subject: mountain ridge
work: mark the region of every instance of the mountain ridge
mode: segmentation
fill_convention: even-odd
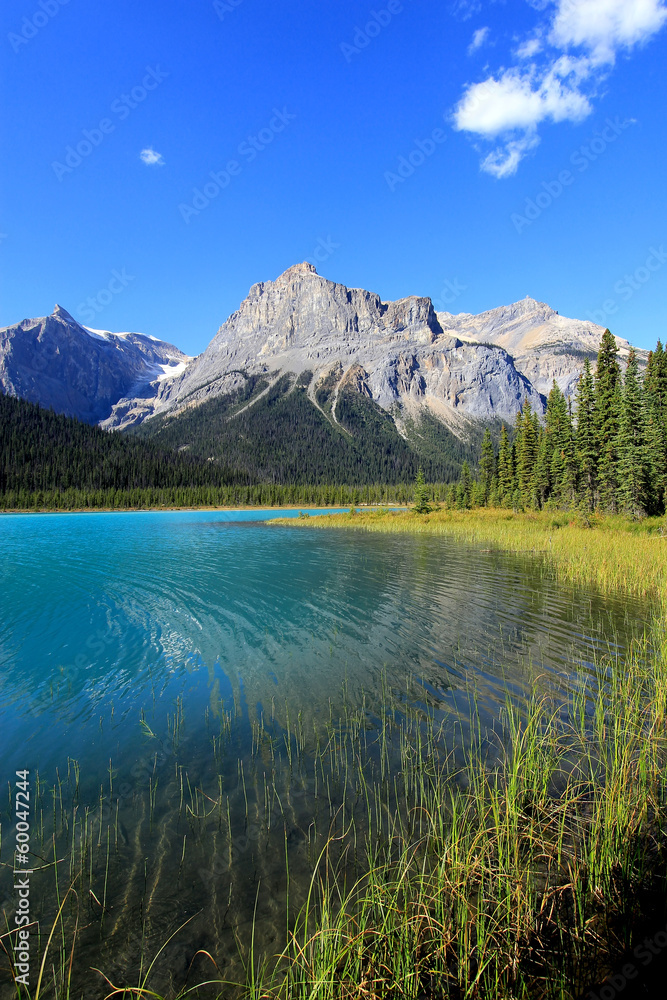
[[[0,389],[6,393],[94,424],[103,422],[124,396],[157,395],[169,369],[181,370],[191,359],[172,344],[137,333],[112,334],[108,331],[93,331],[81,325],[61,306],[56,304],[54,312],[47,317],[25,319],[18,324],[0,329]]]
[[[564,318],[550,306],[529,297],[479,314],[436,312],[430,297],[414,295],[386,303],[376,293],[339,284],[319,275],[311,263],[295,264],[273,280],[256,282],[199,356],[192,358],[167,342],[135,333],[114,333],[83,327],[59,304],[51,315],[0,329],[0,386],[4,391],[109,428],[129,429],[162,414],[174,419],[182,412],[209,400],[239,392],[251,378],[263,378],[273,385],[285,374],[295,379],[310,371],[307,398],[318,409],[322,386],[329,386],[332,403],[323,413],[335,425],[339,392],[355,392],[373,401],[390,416],[403,437],[408,424],[429,415],[460,436],[465,436],[472,425],[495,420],[512,423],[519,407],[527,401],[541,414],[553,378],[567,395],[573,395],[584,356],[595,357],[603,329],[591,322]],[[628,355],[629,343],[616,337],[621,357]]]

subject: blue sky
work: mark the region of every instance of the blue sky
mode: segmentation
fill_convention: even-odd
[[[667,336],[667,212],[665,194],[667,19],[664,0],[355,0],[147,0],[106,4],[69,0],[8,0],[2,7],[2,161],[0,165],[1,326],[51,312],[56,301],[89,326],[117,331],[136,330],[171,341],[191,354],[199,353],[256,281],[271,280],[295,262],[310,258],[324,276],[351,286],[368,288],[387,299],[423,293],[451,312],[478,312],[531,295],[569,316],[592,318],[644,348]]]

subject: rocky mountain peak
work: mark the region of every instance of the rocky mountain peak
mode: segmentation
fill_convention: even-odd
[[[305,261],[291,266],[282,273],[276,280],[280,282],[285,281],[289,281],[294,278],[309,274],[313,274],[317,275],[318,273],[314,265]]]
[[[63,321],[71,325],[80,326],[77,321],[73,318],[70,313],[56,302],[52,315],[55,318]]]
[[[526,397],[540,413],[543,405],[540,395],[514,368],[511,360],[496,350],[467,348],[440,325],[430,297],[411,295],[396,301],[383,302],[378,294],[362,289],[347,287],[318,275],[314,266],[305,262],[286,269],[277,279],[253,285],[239,309],[222,325],[207,349],[172,383],[160,402],[160,409],[177,411],[229,391],[229,375],[234,372],[277,379],[282,374],[300,375],[310,373],[309,397],[315,402],[316,386],[336,375],[337,391],[352,391],[371,398],[388,412],[397,407],[416,416],[424,407],[446,422],[454,419],[453,411],[474,419],[494,415],[509,419]]]
[[[172,345],[138,334],[116,335],[91,332],[79,324],[63,306],[56,304],[53,313],[44,317],[28,319],[0,330],[0,391],[19,397],[91,423],[98,423],[107,419],[119,400],[127,396],[157,396],[168,376],[181,372],[190,360]]]

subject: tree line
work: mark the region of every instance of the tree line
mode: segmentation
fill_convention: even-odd
[[[664,514],[667,479],[667,354],[659,340],[642,374],[634,348],[629,351],[626,370],[623,375],[614,338],[608,329],[601,339],[595,371],[586,357],[576,391],[574,411],[555,381],[548,397],[544,422],[532,410],[528,400],[520,409],[511,433],[503,426],[498,449],[494,448],[490,434],[485,432],[477,476],[473,476],[469,464],[464,463],[460,480],[446,491],[445,504],[455,507],[499,506],[517,509],[574,508],[624,514],[633,518]]]
[[[0,394],[0,494],[31,495],[36,493],[75,490],[92,493],[116,490],[128,491],[152,488],[178,488],[222,486],[231,481],[227,470],[216,463],[204,463],[186,454],[172,451],[115,431],[109,432],[20,399]]]
[[[317,451],[319,441],[306,433],[307,423],[298,417],[306,394],[297,390],[289,401],[283,388],[267,405],[295,418],[293,427],[267,421],[262,411],[247,437],[248,423],[228,426],[222,418],[230,409],[229,398],[195,408],[195,417],[183,417],[192,446],[184,451],[181,437],[109,432],[20,399],[0,394],[0,510],[63,510],[120,508],[295,505],[345,507],[381,503],[406,504],[411,498],[417,456],[393,430],[401,448],[395,446],[390,418],[373,405],[359,408],[354,446],[344,441],[345,452]],[[453,435],[429,438],[426,445],[441,456],[427,467],[441,474],[443,482],[431,488],[444,499],[445,482],[458,474],[462,461],[443,456]],[[277,424],[282,434],[282,448],[293,448],[283,468]],[[354,410],[355,399],[345,412],[351,427]],[[365,440],[374,460],[363,461]],[[252,464],[237,461],[242,454],[252,457]],[[232,447],[234,432],[240,441],[235,452]],[[268,440],[262,440],[262,432],[271,429]],[[370,423],[372,432],[363,434]]]
[[[378,484],[362,485],[329,485],[277,484],[231,485],[223,487],[171,487],[159,488],[103,489],[95,490],[74,488],[27,491],[23,489],[0,492],[0,511],[25,510],[29,511],[52,510],[70,511],[172,508],[241,507],[265,508],[274,506],[352,508],[368,505],[406,505],[412,500],[413,488],[411,484]],[[448,484],[434,484],[428,488],[439,500],[444,500]]]

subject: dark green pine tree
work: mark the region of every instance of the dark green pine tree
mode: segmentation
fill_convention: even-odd
[[[539,445],[543,429],[540,419],[536,412],[532,412],[531,417],[535,444],[533,469],[531,481],[530,506],[534,509],[539,509],[540,505],[536,487],[536,469],[539,452]]]
[[[653,409],[648,392],[644,391],[645,420],[650,486],[650,513],[665,514],[665,502],[667,494],[667,464],[662,429]]]
[[[649,432],[649,445],[656,506],[660,509],[664,508],[667,497],[667,355],[660,340],[657,341],[656,351],[650,353],[644,379],[644,387],[648,412]]]
[[[430,502],[429,491],[426,485],[422,468],[419,467],[415,480],[414,491],[414,506],[413,508],[416,513],[422,514],[429,513],[432,508]]]
[[[473,481],[469,465],[466,459],[463,463],[461,471],[461,476],[457,488],[456,503],[457,509],[466,509],[471,506],[473,487]]]
[[[603,335],[599,350],[594,382],[595,391],[594,412],[595,443],[598,456],[597,475],[598,502],[604,510],[615,511],[617,506],[618,464],[617,446],[621,405],[621,373],[617,358],[617,350],[614,338],[608,328]]]
[[[499,503],[503,506],[510,506],[512,502],[512,498],[514,490],[514,470],[512,449],[507,432],[506,427],[503,425],[501,432],[498,461],[498,486],[497,490]]]
[[[543,507],[548,500],[551,492],[550,467],[549,439],[544,429],[540,429],[536,461],[533,480],[533,486],[539,507]]]
[[[594,383],[590,360],[585,358],[584,369],[577,386],[576,395],[576,420],[575,453],[579,487],[580,499],[590,511],[594,508],[596,500],[597,478],[597,453],[595,423],[595,398]]]
[[[547,404],[545,434],[547,441],[547,453],[549,464],[549,496],[556,504],[561,505],[573,502],[575,490],[575,469],[572,424],[566,398],[554,380]]]
[[[658,340],[655,351],[650,351],[644,381],[645,389],[656,402],[662,413],[667,411],[667,355],[660,340]]]
[[[493,483],[496,473],[496,460],[495,451],[488,426],[485,430],[481,446],[480,475],[481,500],[482,504],[488,504],[489,498],[493,487]]]
[[[538,445],[539,423],[534,420],[531,406],[529,400],[525,400],[522,408],[517,416],[515,443],[516,453],[516,484],[522,506],[527,507],[535,506],[533,475],[537,457]]]
[[[619,508],[629,516],[635,518],[645,516],[651,507],[651,466],[649,450],[649,433],[648,412],[635,350],[631,347],[623,385],[621,410],[617,449],[619,462],[617,495]]]

